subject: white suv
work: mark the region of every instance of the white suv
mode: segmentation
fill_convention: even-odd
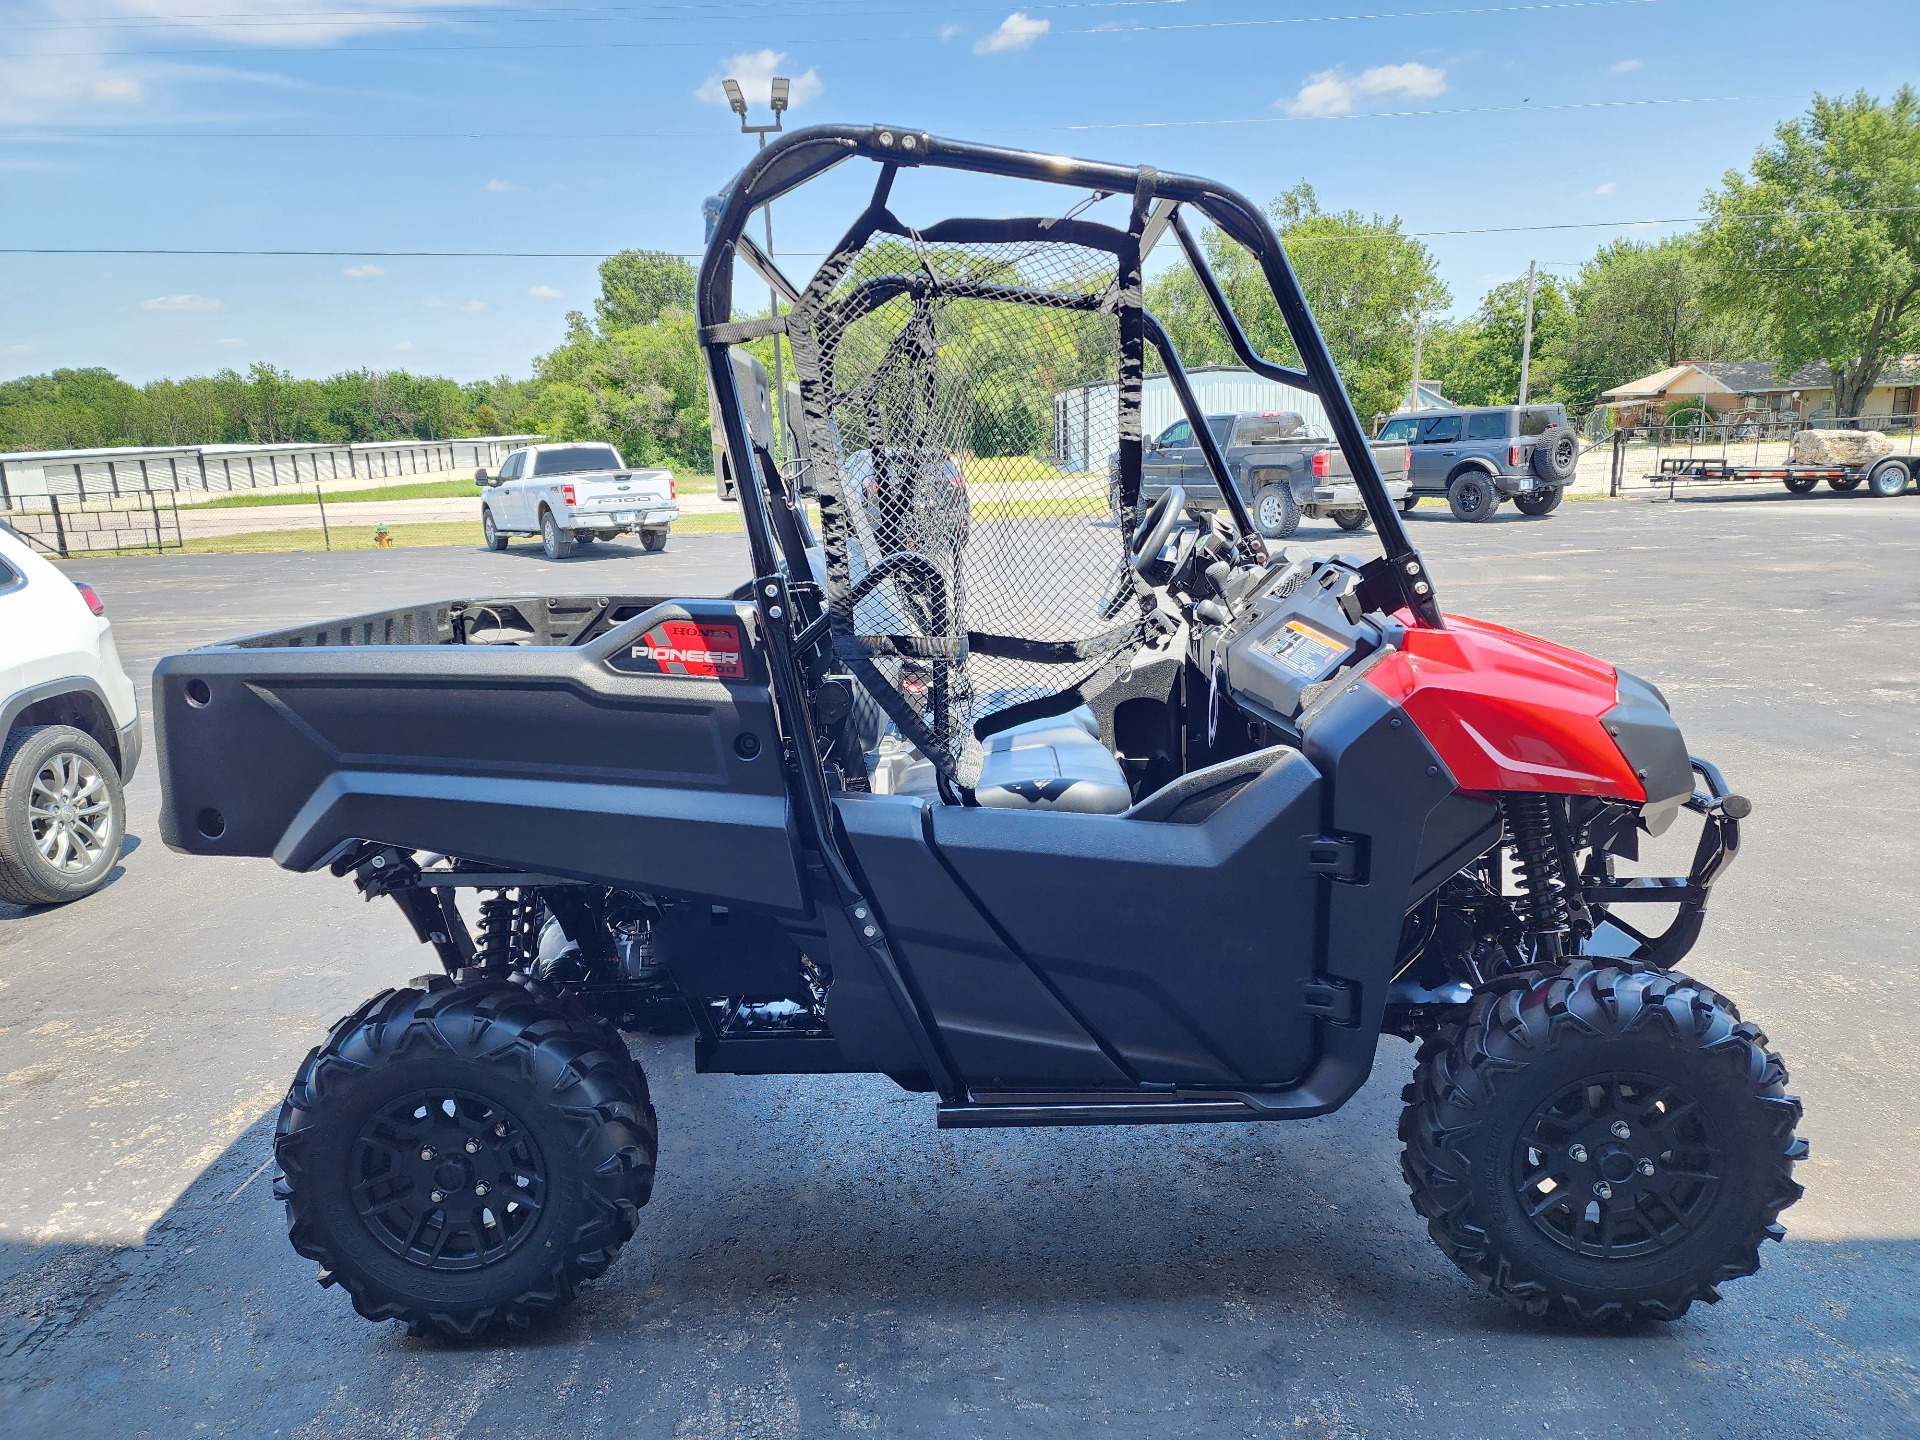
[[[79,899],[102,886],[114,868],[126,833],[123,783],[130,779],[141,753],[141,732],[134,689],[121,664],[103,605],[89,586],[69,579],[0,521],[0,901],[48,905]]]

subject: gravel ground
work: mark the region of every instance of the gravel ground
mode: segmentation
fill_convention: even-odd
[[[1341,1114],[1286,1126],[937,1133],[929,1101],[870,1078],[694,1077],[686,1041],[642,1043],[662,1119],[661,1183],[629,1251],[572,1311],[528,1338],[456,1347],[365,1324],[287,1248],[266,1173],[272,1109],[297,1060],[332,1020],[370,992],[431,967],[391,907],[362,905],[345,884],[253,862],[189,861],[158,844],[152,762],[130,788],[134,848],[109,889],[68,909],[0,914],[0,1436],[35,1436],[958,1436],[1912,1436],[1920,1433],[1920,1182],[1914,860],[1920,833],[1920,499],[1757,499],[1569,505],[1549,519],[1460,526],[1422,506],[1413,524],[1450,608],[1524,627],[1619,661],[1665,689],[1693,744],[1755,801],[1755,816],[1689,969],[1736,998],[1785,1054],[1807,1106],[1807,1194],[1763,1270],[1680,1323],[1602,1338],[1538,1329],[1476,1294],[1430,1245],[1402,1193],[1393,1130],[1409,1052],[1386,1040],[1373,1080]],[[661,557],[616,544],[556,567],[529,549],[138,558],[74,564],[105,596],[129,669],[143,687],[160,654],[240,632],[424,598],[492,593],[720,593],[746,574],[740,540],[680,537]]]

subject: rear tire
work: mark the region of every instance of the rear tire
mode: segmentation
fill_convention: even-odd
[[[1561,486],[1514,497],[1514,504],[1521,513],[1534,517],[1546,516],[1558,508],[1565,492]]]
[[[651,1196],[658,1132],[644,1075],[611,1029],[531,986],[466,971],[457,981],[436,975],[378,996],[341,1021],[301,1066],[277,1119],[275,1194],[285,1202],[293,1248],[319,1265],[321,1285],[341,1284],[363,1318],[400,1320],[413,1332],[470,1337],[501,1325],[519,1328],[571,1301],[579,1284],[602,1274],[634,1230],[638,1210]]]
[[[0,750],[0,900],[25,905],[62,904],[85,897],[104,886],[117,861],[125,837],[125,805],[117,769],[103,747],[86,733],[70,725],[26,726],[12,734]]]
[[[1784,479],[1785,488],[1790,492],[1796,495],[1804,495],[1810,493],[1817,487],[1817,477],[1807,476],[1789,476]]]
[[[483,507],[483,543],[487,549],[497,552],[506,551],[509,538],[498,530],[490,508]]]
[[[1409,494],[1399,502],[1399,510],[1402,515],[1410,515],[1418,505],[1422,497],[1418,495]]]
[[[1255,493],[1250,510],[1256,528],[1262,537],[1268,539],[1286,539],[1296,532],[1302,514],[1289,485],[1283,482],[1265,485]]]
[[[658,553],[664,551],[667,545],[669,530],[665,528],[643,530],[640,535],[643,550],[648,553]]]
[[[1802,1193],[1791,1168],[1808,1150],[1794,1134],[1802,1106],[1785,1091],[1787,1071],[1762,1034],[1711,992],[1680,973],[1629,970],[1582,961],[1527,985],[1477,996],[1462,1023],[1448,1026],[1423,1046],[1400,1125],[1403,1173],[1436,1244],[1480,1287],[1531,1316],[1590,1326],[1680,1318],[1694,1301],[1716,1302],[1718,1283],[1756,1271],[1761,1242],[1785,1235],[1776,1217]]]
[[[1365,509],[1343,509],[1332,512],[1332,518],[1342,531],[1356,532],[1365,529],[1369,522],[1369,517]]]
[[[1905,465],[1893,458],[1879,461],[1866,477],[1866,487],[1870,494],[1879,498],[1891,498],[1902,493],[1909,482],[1909,473]]]
[[[1483,471],[1471,469],[1458,474],[1450,481],[1447,492],[1448,503],[1455,518],[1471,523],[1479,523],[1490,519],[1497,510],[1501,498],[1490,477]]]
[[[1827,481],[1828,486],[1836,492],[1845,493],[1853,491],[1859,487],[1862,477],[1857,474],[1830,477]]]
[[[574,553],[575,542],[571,534],[559,526],[551,511],[543,510],[541,516],[541,533],[543,549],[548,558],[556,561],[566,559]]]

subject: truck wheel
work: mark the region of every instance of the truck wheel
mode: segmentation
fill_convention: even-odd
[[[1448,503],[1454,516],[1463,521],[1477,523],[1490,519],[1497,509],[1501,498],[1490,477],[1482,471],[1470,469],[1461,472],[1450,481],[1447,492]]]
[[[1860,485],[1862,477],[1856,473],[1828,478],[1826,483],[1834,491],[1844,493],[1853,491]]]
[[[640,537],[644,551],[648,553],[658,553],[665,550],[670,529],[664,528],[642,530]]]
[[[1817,477],[1798,475],[1792,475],[1785,478],[1784,483],[1786,488],[1793,494],[1802,495],[1809,493],[1815,489],[1817,484]]]
[[[508,546],[508,536],[498,531],[490,508],[483,507],[483,542],[486,548],[496,552],[505,551]]]
[[[558,561],[569,557],[574,553],[575,543],[571,534],[559,526],[551,511],[543,510],[541,516],[541,532],[543,548],[547,558]]]
[[[125,833],[124,800],[115,765],[97,741],[74,726],[50,725],[21,727],[0,748],[0,900],[25,905],[59,904],[79,899],[101,888],[115,865]]]
[[[1909,482],[1909,472],[1899,460],[1887,459],[1878,463],[1868,474],[1865,481],[1867,490],[1875,497],[1888,498],[1901,494]]]
[[[1295,533],[1301,518],[1301,510],[1287,483],[1274,483],[1263,487],[1254,494],[1251,514],[1256,528],[1262,537],[1269,539],[1285,539]]]
[[[1530,457],[1530,466],[1535,476],[1553,486],[1560,486],[1572,479],[1577,469],[1579,448],[1577,438],[1571,430],[1561,427],[1554,427],[1543,433],[1536,442]]]
[[[1352,532],[1364,529],[1369,524],[1369,517],[1365,509],[1340,509],[1332,512],[1331,517],[1342,530]]]
[[[1564,496],[1563,487],[1555,487],[1517,496],[1514,501],[1516,508],[1525,515],[1536,517],[1548,515],[1558,508]]]
[[[1402,515],[1410,515],[1418,505],[1422,497],[1415,494],[1408,494],[1399,503],[1399,510]]]
[[[1446,1027],[1423,1046],[1400,1125],[1404,1177],[1437,1245],[1478,1285],[1531,1316],[1591,1326],[1680,1317],[1695,1300],[1716,1301],[1718,1283],[1758,1269],[1760,1242],[1784,1236],[1776,1217],[1802,1193],[1791,1167],[1808,1152],[1794,1134],[1802,1106],[1785,1091],[1787,1072],[1762,1035],[1715,995],[1680,973],[1628,970],[1582,961],[1530,985],[1477,996],[1464,1022]]]
[[[457,981],[436,975],[377,997],[340,1022],[301,1065],[278,1117],[275,1194],[286,1203],[293,1248],[318,1264],[321,1285],[341,1284],[363,1318],[402,1321],[411,1332],[470,1337],[502,1324],[518,1328],[570,1302],[579,1284],[604,1272],[635,1227],[637,1211],[651,1196],[658,1130],[644,1075],[612,1031],[532,986],[466,971]]]

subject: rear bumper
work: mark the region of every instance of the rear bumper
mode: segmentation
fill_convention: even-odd
[[[1350,480],[1329,482],[1312,480],[1310,476],[1307,481],[1296,487],[1295,496],[1302,506],[1323,511],[1365,508],[1357,483]],[[1404,478],[1388,480],[1384,482],[1389,498],[1397,503],[1409,494],[1409,482]]]
[[[619,531],[658,528],[669,525],[680,517],[680,509],[675,501],[643,502],[616,510],[594,511],[575,510],[569,517],[567,528],[571,530],[612,530]]]

